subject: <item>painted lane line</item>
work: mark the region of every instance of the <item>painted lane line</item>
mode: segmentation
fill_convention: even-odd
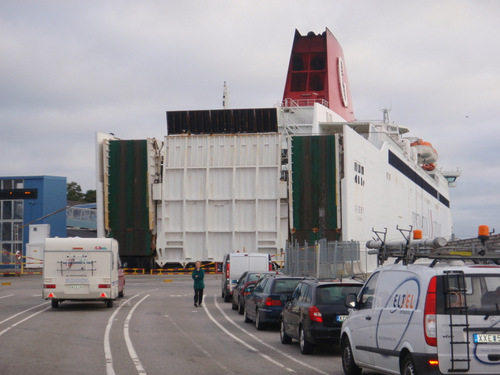
[[[130,300],[138,297],[142,294],[157,290],[157,288],[150,290],[141,292],[129,298],[121,303],[119,307],[115,310],[108,320],[108,322],[105,331],[103,344],[104,348],[106,365],[106,375],[115,375],[113,365],[113,361],[111,351],[110,342],[110,338],[109,338],[112,325],[115,317],[123,306],[126,304],[129,305]]]
[[[329,374],[313,366],[307,364],[293,357],[271,345],[263,341],[255,335],[251,333],[245,329],[241,327],[232,319],[227,315],[217,302],[215,294],[214,297],[216,306],[225,318],[232,324],[237,328],[261,344],[274,351],[284,356],[288,359],[293,361],[311,370],[323,375],[329,375]]]
[[[207,358],[211,360],[218,366],[226,373],[231,374],[235,374],[234,371],[233,371],[226,366],[220,361],[217,360],[206,350],[197,342],[182,329],[169,315],[165,315],[181,334],[187,338],[191,343],[194,346],[204,354]]]
[[[14,296],[14,294],[10,294],[10,295],[1,296],[0,299],[6,298],[9,297]]]
[[[145,296],[134,305],[130,311],[124,323],[124,336],[127,348],[128,348],[129,354],[139,374],[145,375],[146,372],[141,362],[138,357],[136,352],[130,339],[129,330],[129,324],[132,316],[135,310],[138,306],[143,301],[150,296],[149,294]]]
[[[283,364],[276,360],[275,360],[267,355],[262,353],[258,353],[267,360],[284,369],[290,372],[296,372],[292,369],[287,367]]]
[[[207,308],[205,303],[204,302],[203,307],[207,315],[212,321],[215,324],[224,332],[233,339],[249,349],[250,350],[254,352],[259,352],[258,349],[257,349],[250,345],[245,342],[234,335],[225,328],[218,322],[215,319],[212,315]],[[216,296],[214,296],[214,300],[216,300]]]
[[[234,335],[225,328],[218,322],[212,316],[207,308],[204,302],[203,307],[205,311],[211,320],[222,330],[231,337],[245,346],[251,350],[257,353],[270,362],[283,368],[290,372],[295,372],[294,370],[286,367],[282,364],[274,360],[260,352],[259,350],[252,346],[248,344]],[[214,295],[214,302],[217,308],[225,315],[225,314],[222,310],[218,304],[216,295]],[[227,315],[226,318],[227,320]]]
[[[4,334],[6,332],[20,324],[43,312],[51,308],[50,306],[46,308],[30,315],[27,317],[13,324],[9,327],[0,332],[0,336]]]
[[[110,340],[109,338],[112,325],[115,317],[124,305],[125,304],[121,304],[113,313],[108,320],[105,331],[104,338],[104,349],[106,364],[106,375],[115,375],[113,364],[112,354],[111,353]],[[139,296],[139,293],[127,299],[129,301]]]
[[[7,321],[12,319],[26,312],[34,309],[47,304],[47,302],[40,304],[30,308],[22,311],[12,316],[7,318],[0,322],[0,324],[2,324]]]

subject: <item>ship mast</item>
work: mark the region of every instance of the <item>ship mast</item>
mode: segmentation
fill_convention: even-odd
[[[229,88],[226,82],[227,81],[224,81],[223,92],[223,104],[222,102],[223,109],[228,109],[229,107]]]

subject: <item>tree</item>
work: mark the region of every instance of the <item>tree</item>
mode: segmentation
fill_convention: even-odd
[[[82,190],[80,185],[75,182],[69,182],[71,183],[67,183],[67,200],[70,201],[80,202],[83,198],[83,195]]]
[[[96,201],[96,190],[87,190],[87,192],[85,193],[83,198],[86,203],[95,203]]]

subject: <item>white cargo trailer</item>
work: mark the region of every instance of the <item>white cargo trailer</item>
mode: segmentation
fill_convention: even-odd
[[[125,280],[118,253],[118,243],[115,239],[107,238],[76,238],[49,238],[45,240],[43,276],[43,298],[51,300],[53,308],[57,308],[60,302],[67,300],[75,301],[98,300],[105,302],[107,307],[112,307],[115,299],[123,294]]]

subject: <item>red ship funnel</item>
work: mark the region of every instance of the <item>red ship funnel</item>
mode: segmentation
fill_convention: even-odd
[[[325,105],[347,121],[355,121],[352,104],[350,88],[342,49],[339,43],[327,27],[326,31],[321,34],[310,32],[305,36],[301,35],[296,29],[292,49],[283,98],[284,106],[311,106],[318,102]]]

